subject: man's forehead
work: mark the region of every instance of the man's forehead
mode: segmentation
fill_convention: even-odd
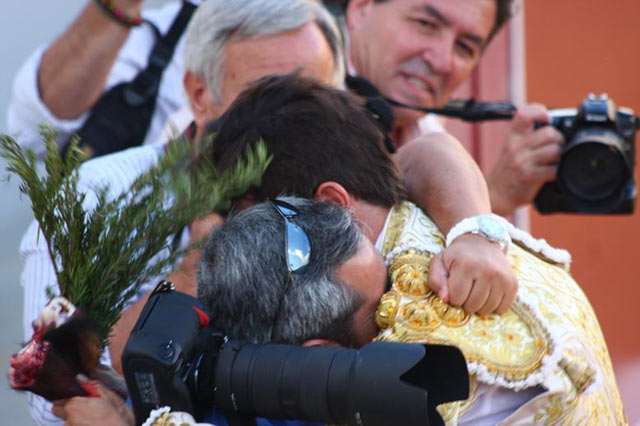
[[[484,44],[487,40],[495,23],[497,6],[497,0],[387,0],[401,5],[409,11],[426,15],[437,21],[442,25],[455,27],[460,31],[461,35],[478,44]]]
[[[297,71],[304,75],[315,78],[326,83],[331,83],[333,79],[334,59],[331,47],[323,33],[315,23],[311,22],[295,29],[277,34],[242,40],[233,40],[227,45],[225,63],[227,68],[238,68],[237,73],[244,72],[248,80],[254,80],[266,75],[275,74],[284,74]]]

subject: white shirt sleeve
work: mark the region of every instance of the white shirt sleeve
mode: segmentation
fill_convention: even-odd
[[[56,117],[41,99],[37,78],[40,62],[44,52],[48,46],[41,46],[28,59],[19,70],[13,82],[10,102],[7,114],[7,124],[8,134],[14,137],[22,147],[32,149],[38,158],[43,158],[46,149],[39,132],[40,124],[47,124],[60,133],[56,141],[60,146],[68,140],[70,136],[77,132],[88,117],[88,111],[73,120],[64,120]],[[179,41],[175,52],[163,75],[153,116],[144,143],[152,143],[157,142],[169,116],[186,104],[182,86],[184,37]],[[156,39],[150,26],[145,24],[132,30],[129,37],[121,49],[106,81],[105,91],[124,81],[131,81],[139,71],[146,67],[148,56]],[[161,8],[143,12],[143,16],[155,24],[162,33],[166,32],[180,7],[181,2],[172,2]]]

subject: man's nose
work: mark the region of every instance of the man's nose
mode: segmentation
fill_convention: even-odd
[[[454,52],[453,53],[455,40],[450,36],[443,34],[423,52],[423,58],[431,68],[433,72],[439,75],[443,75],[452,72],[453,68]]]

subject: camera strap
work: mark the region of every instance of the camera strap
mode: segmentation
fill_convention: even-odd
[[[188,1],[183,1],[181,9],[165,35],[161,36],[155,26],[151,24],[158,37],[149,55],[147,66],[139,72],[132,81],[118,84],[103,94],[93,107],[87,120],[76,134],[80,139],[79,146],[86,153],[88,158],[111,153],[142,144],[151,122],[162,76],[174,53],[176,46],[197,6]],[[66,156],[68,141],[61,153]]]
[[[511,102],[479,102],[472,99],[452,99],[442,108],[426,108],[407,105],[386,97],[384,99],[390,104],[394,106],[410,109],[426,113],[432,113],[445,116],[457,118],[467,121],[474,122],[492,120],[509,120],[513,118],[516,108]]]

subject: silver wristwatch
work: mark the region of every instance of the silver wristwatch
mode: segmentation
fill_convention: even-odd
[[[462,235],[469,233],[479,235],[492,242],[499,244],[502,250],[506,255],[511,239],[509,233],[496,217],[490,214],[467,217],[455,225],[448,233],[446,239],[446,246],[448,246],[457,238]]]

